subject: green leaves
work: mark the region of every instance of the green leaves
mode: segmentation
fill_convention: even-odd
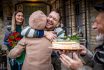
[[[65,36],[64,39],[68,41],[74,41],[79,42],[80,37],[77,35],[74,35],[70,36]]]
[[[15,37],[13,36],[8,37],[11,39],[15,39]]]
[[[69,37],[71,41],[72,40],[78,40],[78,42],[80,38],[78,37],[80,36],[74,35]]]

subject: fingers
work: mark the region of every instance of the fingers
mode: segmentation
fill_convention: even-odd
[[[56,34],[51,34],[50,36],[50,40],[53,41],[57,38]]]
[[[68,56],[64,54],[60,55],[60,57],[70,62],[73,62],[73,59]]]
[[[68,56],[64,54],[60,55],[60,59],[64,65],[68,67],[69,69],[69,67],[74,70],[76,70],[82,67],[83,65],[82,61],[81,61],[79,57],[78,59],[78,55],[75,53],[73,53],[73,58],[71,58]]]
[[[57,37],[57,35],[55,34],[53,34],[53,39],[56,39]]]
[[[85,49],[87,48],[83,45],[81,45],[79,46],[83,49]]]
[[[57,34],[57,32],[51,31],[49,32],[52,32],[53,34]]]
[[[70,67],[70,62],[69,62],[62,58],[60,58],[61,62],[68,68]]]
[[[80,51],[80,54],[85,55],[87,52],[87,50],[85,46],[81,45],[80,46],[82,49],[82,51]]]
[[[71,64],[66,55],[62,54],[61,56],[60,54],[60,59],[61,61],[65,66],[69,68]],[[69,58],[70,58],[70,57],[69,56]]]
[[[73,53],[73,59],[68,56],[64,54],[60,55],[60,57],[69,62],[72,63],[75,61],[80,61],[80,59],[76,53]]]
[[[77,54],[74,52],[73,55],[73,59],[78,60],[80,60]]]
[[[50,32],[45,32],[45,37],[51,41],[54,41],[57,37],[57,35],[52,31],[48,31]]]

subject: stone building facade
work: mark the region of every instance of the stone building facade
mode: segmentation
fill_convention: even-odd
[[[93,31],[91,27],[92,25],[92,23],[96,16],[98,12],[95,10],[93,6],[98,3],[104,2],[104,0],[0,0],[0,45],[2,45],[2,40],[3,40],[6,27],[10,22],[11,24],[11,19],[12,15],[15,10],[22,10],[24,14],[25,18],[26,25],[28,25],[28,19],[30,14],[36,10],[41,10],[46,14],[50,14],[48,13],[52,10],[56,10],[59,11],[61,18],[60,24],[61,23],[63,28],[65,31],[66,35],[73,35],[71,34],[78,32],[76,33],[80,33],[85,42],[85,44],[89,49],[93,50],[96,45],[97,44],[95,38],[96,34],[97,33]]]
[[[85,44],[87,47],[88,48],[92,50],[94,49],[95,46],[96,48],[96,39],[95,41],[96,32],[94,32],[91,26],[92,26],[92,23],[96,16],[98,12],[94,9],[94,5],[96,5],[96,4],[104,2],[103,0],[50,0],[46,1],[49,2],[52,6],[52,10],[58,10],[60,13],[62,18],[61,21],[62,25],[63,23],[63,27],[65,30],[67,35],[70,34],[74,34],[72,33],[78,32],[82,34],[83,39],[85,39]]]
[[[0,4],[1,4],[0,13],[1,11],[0,20],[0,26],[1,26],[0,28],[5,28],[5,26],[9,23],[11,23],[11,19],[13,12],[13,11],[18,10],[22,10],[24,13],[25,17],[25,21],[28,26],[28,20],[29,16],[33,11],[41,9],[39,10],[41,10],[46,14],[47,14],[52,10],[57,10],[59,11],[62,18],[60,23],[63,25],[63,29],[65,30],[66,35],[70,34],[71,35],[76,32],[80,32],[82,35],[83,39],[87,40],[86,41],[86,43],[85,43],[88,47],[89,48],[93,49],[96,44],[95,36],[96,34],[97,33],[93,32],[91,26],[94,19],[97,13],[97,11],[92,7],[96,4],[102,2],[104,2],[103,0],[2,0]],[[3,34],[5,29],[0,29],[1,30],[3,31],[1,33],[2,35],[1,37],[3,38]]]

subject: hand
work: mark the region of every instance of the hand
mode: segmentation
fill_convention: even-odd
[[[81,50],[80,53],[81,55],[85,55],[87,52],[87,48],[85,46],[81,45],[79,46],[82,48],[82,52]]]
[[[52,40],[56,39],[57,36],[55,32],[53,31],[44,31],[44,36],[51,41],[54,41]]]
[[[68,56],[64,54],[60,55],[60,59],[65,66],[74,70],[76,70],[83,67],[83,64],[81,60],[76,53],[73,53],[73,58],[71,58]]]

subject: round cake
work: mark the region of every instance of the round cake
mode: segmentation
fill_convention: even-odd
[[[72,41],[70,42],[52,42],[52,47],[53,49],[66,50],[81,50],[80,44],[78,42],[74,42]]]

